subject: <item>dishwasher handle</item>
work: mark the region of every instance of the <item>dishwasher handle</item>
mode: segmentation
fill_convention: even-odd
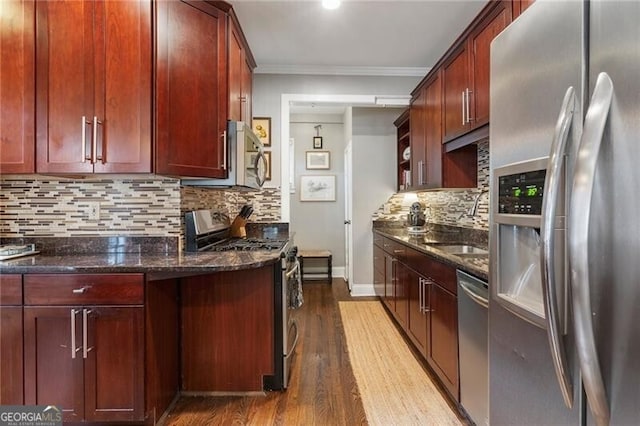
[[[484,308],[488,308],[488,292],[486,283],[478,279],[458,270],[457,273],[458,282],[459,286],[468,297],[476,303]]]

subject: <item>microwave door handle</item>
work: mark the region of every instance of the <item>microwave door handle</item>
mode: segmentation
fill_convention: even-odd
[[[254,162],[253,167],[255,171],[256,179],[258,186],[262,187],[266,179],[266,158],[260,149],[255,157],[255,161]],[[263,165],[262,169],[264,173],[260,174],[260,161]]]
[[[610,413],[603,378],[596,349],[592,318],[592,311],[590,297],[589,266],[589,247],[588,242],[593,190],[597,163],[606,124],[613,97],[613,83],[608,75],[602,71],[598,76],[591,100],[585,118],[583,130],[577,155],[572,185],[572,192],[568,217],[569,263],[570,261],[574,324],[576,339],[576,346],[585,390],[591,411],[598,425],[609,425]]]
[[[558,200],[560,193],[561,180],[568,137],[570,131],[576,104],[575,92],[573,87],[569,87],[566,92],[556,124],[544,184],[545,192],[542,204],[540,250],[542,287],[547,333],[553,362],[561,392],[566,406],[570,408],[573,406],[573,386],[563,339],[561,314],[558,307],[557,289],[558,285],[555,272],[555,222]]]

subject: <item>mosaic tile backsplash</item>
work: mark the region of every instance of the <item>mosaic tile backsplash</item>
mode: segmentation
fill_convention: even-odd
[[[426,208],[425,214],[426,220],[430,223],[488,230],[489,226],[489,192],[484,192],[489,190],[490,171],[489,166],[489,141],[478,142],[478,188],[469,190],[444,191],[432,191],[401,193],[395,194],[372,216],[374,220],[386,220],[405,221],[410,205],[415,201],[421,202]],[[475,198],[480,195],[477,213],[474,217],[467,214],[474,204]],[[389,213],[384,213],[386,208]]]
[[[139,236],[183,237],[183,214],[185,210],[205,208],[222,210],[233,217],[245,203],[253,204],[255,210],[251,222],[272,222],[280,220],[280,190],[268,189],[261,191],[226,190],[188,187],[180,187],[179,180],[157,176],[104,178],[94,180],[55,178],[36,175],[23,176],[3,176],[0,182],[0,238],[38,237]],[[98,219],[92,219],[92,212],[98,203]]]

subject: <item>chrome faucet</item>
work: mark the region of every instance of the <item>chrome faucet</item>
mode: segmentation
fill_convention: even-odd
[[[477,215],[477,212],[480,199],[483,194],[489,192],[489,190],[483,189],[480,193],[476,195],[473,206],[468,210],[467,215],[472,217]]]

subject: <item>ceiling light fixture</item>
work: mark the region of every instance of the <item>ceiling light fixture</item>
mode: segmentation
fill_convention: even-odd
[[[339,0],[322,0],[322,5],[325,9],[332,10],[336,9],[340,7],[341,1]]]

